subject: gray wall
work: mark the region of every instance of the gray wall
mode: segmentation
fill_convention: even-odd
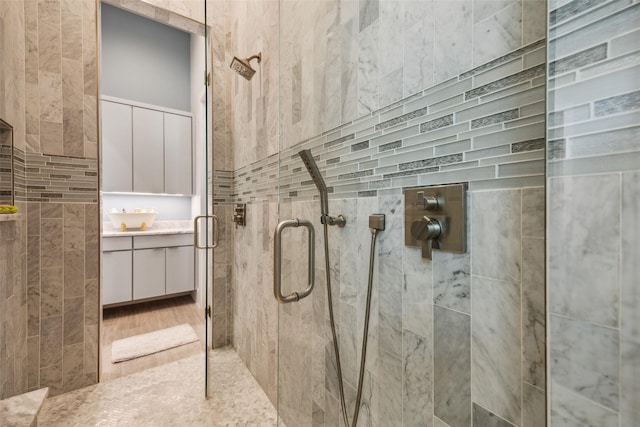
[[[190,34],[103,3],[101,7],[102,11],[102,35],[101,90],[103,94],[186,111],[191,110],[190,89]]]
[[[550,2],[549,10],[548,155],[548,258],[550,423],[554,426],[574,425],[600,427],[640,425],[640,269],[638,265],[640,234],[640,3],[627,1],[589,2],[576,0],[569,2]]]

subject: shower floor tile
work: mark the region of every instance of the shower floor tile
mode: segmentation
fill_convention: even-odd
[[[167,427],[182,426],[275,426],[277,417],[276,410],[231,346],[210,351],[210,376],[212,393],[208,400],[204,398],[204,354],[191,357],[47,399],[38,418],[40,426],[115,426],[120,427],[141,426]]]

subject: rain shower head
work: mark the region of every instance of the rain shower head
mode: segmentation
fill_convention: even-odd
[[[307,149],[308,150],[303,150],[298,153],[306,167],[314,183],[318,189],[320,193],[322,215],[328,215],[328,197],[327,188],[325,183],[320,173],[316,163],[311,153],[311,150]]]
[[[244,59],[240,59],[234,56],[234,57],[229,67],[247,80],[251,80],[256,71],[251,67],[250,63],[252,59],[257,59],[258,63],[261,63],[261,52],[257,54]]]

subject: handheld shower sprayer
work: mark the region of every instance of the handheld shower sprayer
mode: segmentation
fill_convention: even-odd
[[[314,159],[311,153],[311,150],[307,149],[308,150],[303,150],[298,153],[306,167],[310,175],[320,194],[321,208],[321,220],[322,224],[337,225],[340,227],[344,227],[346,223],[346,219],[341,215],[337,217],[333,217],[329,215],[328,204],[328,191],[325,183]]]

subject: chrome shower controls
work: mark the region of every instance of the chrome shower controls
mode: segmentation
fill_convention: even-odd
[[[432,259],[432,249],[439,249],[444,251],[462,253],[466,252],[466,184],[454,184],[448,185],[418,188],[405,190],[405,245],[422,248],[422,257]]]
[[[242,226],[246,226],[246,204],[236,204],[234,207],[234,213],[232,219],[235,224],[236,224],[236,229],[238,225]]]

